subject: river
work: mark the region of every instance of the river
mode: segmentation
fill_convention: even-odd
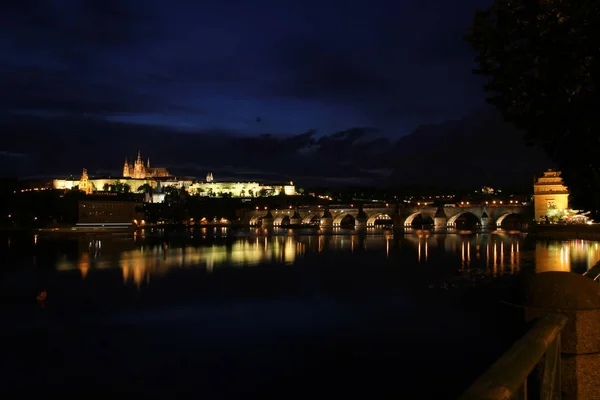
[[[1,390],[33,394],[107,395],[125,392],[151,398],[200,396],[204,398],[243,397],[295,398],[326,395],[348,395],[405,398],[453,398],[520,333],[506,321],[494,295],[525,274],[553,270],[583,272],[600,260],[598,241],[536,241],[521,233],[451,234],[410,233],[399,235],[382,229],[359,233],[349,230],[326,231],[277,229],[270,231],[208,228],[167,232],[156,230],[139,231],[134,237],[104,236],[60,239],[34,235],[4,236],[0,239],[2,333],[4,383]],[[35,299],[42,290],[48,292],[45,300]]]

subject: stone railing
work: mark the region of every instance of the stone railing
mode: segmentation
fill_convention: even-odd
[[[600,283],[600,261],[593,266],[593,267],[586,271],[583,275],[591,279],[596,282]]]
[[[464,393],[461,399],[526,399],[528,394],[540,399],[593,400],[599,399],[600,375],[600,295],[600,286],[594,281],[600,273],[594,266],[586,276],[570,272],[551,271],[530,275],[526,280],[523,293],[524,297],[516,304],[511,305],[524,311],[524,321],[535,321],[534,327],[507,352]],[[531,373],[537,369],[539,373]]]
[[[541,366],[541,380],[536,398],[548,400],[561,398],[561,375],[560,368],[561,358],[560,353],[561,333],[567,322],[567,318],[562,315],[551,315],[540,318],[529,332],[515,344],[466,390],[459,400],[482,400],[527,399],[527,394],[530,389],[528,384],[533,372],[537,366]]]

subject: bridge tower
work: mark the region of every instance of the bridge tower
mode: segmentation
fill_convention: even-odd
[[[333,217],[329,209],[327,207],[324,211],[322,218],[321,216],[320,224],[321,228],[326,228],[333,227]]]
[[[536,222],[540,222],[540,219],[546,215],[548,209],[553,208],[560,210],[569,209],[569,193],[568,189],[565,185],[560,171],[554,171],[550,169],[544,173],[544,176],[538,178],[534,185],[534,217]]]
[[[436,212],[434,216],[434,229],[437,230],[445,230],[447,227],[447,222],[448,220],[446,215],[441,205]]]

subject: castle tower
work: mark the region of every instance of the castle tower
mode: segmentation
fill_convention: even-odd
[[[122,176],[125,177],[129,177],[131,173],[129,166],[129,164],[127,158],[125,158],[125,159]]]
[[[145,178],[145,167],[141,157],[141,151],[138,151],[137,159],[136,160],[134,164],[133,178],[139,179],[141,178]]]
[[[538,178],[534,185],[534,211],[535,221],[539,222],[541,217],[545,216],[549,208],[555,208],[559,210],[568,209],[569,205],[568,199],[569,195],[568,189],[564,184],[560,171],[554,171],[550,169],[543,174],[543,176]]]

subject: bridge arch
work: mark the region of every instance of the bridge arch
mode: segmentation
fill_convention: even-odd
[[[475,220],[476,220],[480,227],[481,225],[482,227],[482,221],[480,217],[469,211],[462,211],[453,216],[448,219],[447,224],[448,227],[455,227],[455,225],[460,217],[464,216],[468,216]]]
[[[367,227],[373,227],[375,226],[377,221],[389,221],[389,224],[394,224],[394,222],[393,217],[386,213],[376,213],[372,215],[367,219]]]
[[[434,219],[430,216],[422,212],[414,212],[406,218],[404,222],[404,226],[407,228],[412,228],[413,223],[418,219],[423,219],[424,221],[428,221],[428,222],[421,225],[426,225],[428,224],[433,225],[434,223]]]
[[[346,220],[350,221],[350,219],[353,226],[356,222],[356,218],[352,215],[348,213],[339,213],[341,214],[335,216],[333,220],[333,225],[334,227],[338,227],[342,225],[343,221]]]
[[[282,214],[283,215],[278,215],[274,220],[273,224],[275,225],[273,226],[284,226],[287,218],[287,224],[289,224],[290,217],[288,215]]]
[[[310,224],[314,221],[316,220],[320,221],[320,217],[319,217],[315,214],[307,214],[302,220],[302,224]]]
[[[503,223],[507,222],[511,219],[516,218],[518,219],[518,224],[521,225],[525,223],[525,218],[523,214],[516,212],[507,212],[502,215],[496,220],[496,227],[501,228]]]

